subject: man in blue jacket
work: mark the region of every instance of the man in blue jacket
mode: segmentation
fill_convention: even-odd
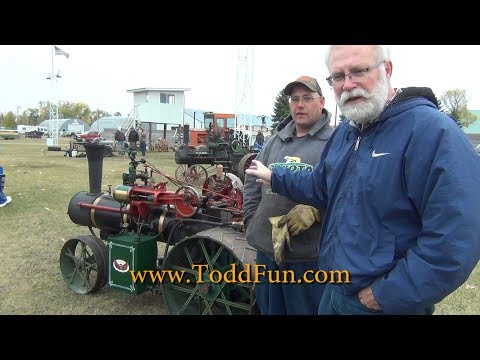
[[[261,162],[254,161],[247,173],[258,177],[257,182],[271,184],[272,191],[298,202],[325,209],[319,265],[324,271],[347,270],[350,275],[350,283],[327,283],[318,314],[432,314],[434,306],[466,281],[480,259],[480,160],[469,140],[452,119],[438,110],[438,104],[432,91],[427,88],[394,89],[390,83],[393,68],[387,47],[371,45],[331,46],[325,60],[330,75],[327,80],[334,91],[338,106],[346,118],[332,135],[313,173],[293,173],[284,168],[267,169]]]

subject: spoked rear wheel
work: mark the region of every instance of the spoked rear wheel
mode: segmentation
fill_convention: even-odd
[[[186,164],[179,164],[176,169],[175,172],[175,178],[181,181],[186,182],[187,182],[187,175],[188,165]]]
[[[187,184],[199,186],[202,186],[204,182],[208,176],[207,170],[201,165],[193,165],[189,166],[186,164],[179,164],[175,171],[175,178]]]
[[[175,275],[183,274],[181,279],[164,276],[162,291],[167,308],[170,314],[201,315],[247,315],[251,313],[252,300],[251,269],[256,257],[256,250],[250,247],[240,233],[230,229],[220,228],[212,228],[180,241],[170,250],[164,261],[163,269]]]
[[[193,165],[188,168],[187,175],[187,181],[190,185],[191,184],[199,186],[202,186],[205,180],[207,179],[208,175],[207,170],[201,165]]]

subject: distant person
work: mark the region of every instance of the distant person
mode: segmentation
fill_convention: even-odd
[[[254,147],[259,150],[263,148],[264,140],[264,136],[261,130],[258,130],[258,132],[256,136],[255,141]]]
[[[179,126],[175,132],[175,143],[180,144],[182,143],[184,129],[183,126]]]
[[[133,127],[131,127],[128,137],[129,144],[131,151],[136,151],[137,147],[137,143],[139,140],[139,134],[135,128]]]
[[[234,139],[234,134],[235,130],[232,128],[230,128],[227,133],[227,140],[229,141],[233,141]]]
[[[142,156],[145,156],[146,150],[146,132],[142,127],[139,128],[139,133],[140,149],[142,153]]]
[[[439,110],[437,99],[430,88],[422,87],[395,88],[390,84],[394,67],[387,47],[379,45],[337,45],[330,47],[326,57],[326,64],[330,75],[326,80],[333,90],[339,109],[346,119],[338,126],[328,143],[319,162],[312,172],[293,172],[285,167],[268,168],[255,159],[245,173],[259,177],[257,181],[269,187],[273,193],[284,196],[294,201],[325,209],[318,263],[322,271],[349,271],[349,282],[332,281],[327,283],[319,308],[319,315],[433,314],[435,305],[461,286],[469,277],[480,259],[480,161],[470,141],[454,120]]]
[[[12,199],[10,196],[5,196],[3,192],[4,190],[5,179],[5,175],[3,171],[3,167],[0,166],[0,207],[3,207],[10,203]]]
[[[118,147],[119,154],[123,155],[124,153],[124,146],[125,140],[126,138],[124,133],[123,132],[121,127],[118,127],[117,131],[115,133],[114,138],[118,146]]]

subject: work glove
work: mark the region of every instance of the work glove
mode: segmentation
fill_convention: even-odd
[[[303,232],[312,226],[315,221],[320,222],[322,219],[322,214],[319,210],[314,207],[307,205],[303,205],[299,204],[292,208],[288,214],[282,216],[278,222],[278,227],[282,227],[283,225],[287,224],[288,230],[290,237],[295,236]]]
[[[285,244],[287,244],[291,252],[292,250],[290,242],[290,237],[287,224],[285,224],[282,226],[278,226],[278,223],[282,216],[278,216],[276,217],[270,217],[269,220],[272,225],[272,239],[274,254],[275,262],[279,265],[282,263],[284,250],[285,250]]]

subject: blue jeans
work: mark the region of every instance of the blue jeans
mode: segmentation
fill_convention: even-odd
[[[3,172],[3,167],[0,166],[0,204],[6,203],[7,199],[3,192],[5,180],[5,175]]]
[[[142,156],[145,156],[146,148],[146,143],[144,142],[140,142],[140,149],[142,153]]]
[[[325,287],[324,293],[319,306],[318,311],[318,315],[384,315],[383,311],[379,310],[375,310],[368,308],[361,303],[358,297],[358,294],[350,295],[346,295],[337,290],[337,286],[328,283]],[[434,311],[434,306],[432,305],[413,315],[432,315]]]
[[[119,154],[124,154],[124,141],[120,141],[122,140],[118,141],[117,140],[118,147],[117,152],[118,150]]]
[[[292,270],[295,274],[295,279],[302,279],[306,270],[318,270],[318,262],[294,263],[289,263],[283,264],[279,267],[275,262],[259,252],[257,252],[257,265],[266,265],[266,269],[260,268],[259,270],[265,272],[266,276],[259,276],[260,283],[255,284],[255,293],[257,304],[262,315],[316,315],[318,310],[319,303],[324,289],[324,284],[318,283],[274,283],[269,281],[267,270],[276,270],[281,272],[285,270]]]

